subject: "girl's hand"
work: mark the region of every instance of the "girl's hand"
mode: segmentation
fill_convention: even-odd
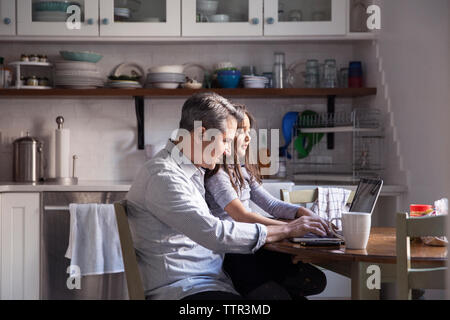
[[[316,217],[317,215],[315,213],[308,209],[303,207],[300,207],[297,212],[296,217],[297,218],[299,218],[303,216]]]

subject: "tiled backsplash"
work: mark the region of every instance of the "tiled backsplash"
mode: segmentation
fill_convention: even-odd
[[[47,159],[52,159],[53,143],[52,135],[56,126],[55,118],[61,114],[65,119],[65,126],[71,130],[71,153],[78,155],[76,175],[82,180],[132,180],[140,167],[145,161],[145,151],[137,150],[136,121],[133,98],[107,98],[54,98],[50,99],[22,98],[0,99],[0,181],[12,181],[12,140],[28,132],[44,141]],[[87,50],[101,53],[105,56],[98,64],[105,78],[115,66],[123,62],[136,62],[145,69],[151,66],[166,64],[198,63],[208,68],[219,61],[231,61],[239,67],[246,65],[255,65],[258,71],[270,71],[275,51],[285,51],[288,64],[300,59],[317,58],[321,60],[331,57],[337,59],[338,65],[346,63],[353,58],[353,46],[347,43],[333,44],[328,43],[318,44],[307,43],[293,44],[163,44],[159,45],[129,44],[59,44],[1,43],[0,48],[0,56],[4,56],[7,62],[17,60],[21,53],[46,54],[51,61],[58,58],[58,50]],[[245,103],[256,118],[259,128],[280,128],[283,115],[289,111],[299,111],[309,108],[319,111],[325,111],[326,99],[235,99],[236,102]],[[165,141],[172,131],[177,128],[184,99],[145,99],[145,138],[147,145]],[[337,111],[353,104],[351,99],[337,99]],[[53,161],[49,161],[46,175],[51,176],[54,169]]]

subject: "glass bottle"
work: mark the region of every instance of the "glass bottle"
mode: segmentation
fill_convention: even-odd
[[[275,60],[273,67],[273,75],[272,84],[273,88],[285,88],[285,77],[286,71],[285,58],[285,54],[280,52],[277,52],[274,54]]]
[[[0,84],[0,88],[7,88],[7,82],[6,84],[7,78],[6,72],[7,73],[5,66],[4,68],[4,58],[2,57],[0,57],[0,79],[1,83]]]

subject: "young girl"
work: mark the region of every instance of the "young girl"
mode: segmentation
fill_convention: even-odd
[[[258,165],[249,163],[249,144],[251,140],[250,131],[254,126],[254,119],[242,104],[234,106],[245,114],[244,119],[238,126],[238,130],[235,140],[234,164],[227,164],[217,165],[215,169],[206,173],[205,180],[206,193],[205,198],[213,215],[223,220],[230,219],[240,222],[257,223],[268,225],[283,224],[287,222],[264,217],[257,213],[251,212],[249,205],[250,200],[272,216],[280,219],[291,220],[306,215],[315,215],[309,209],[281,201],[271,195],[263,188],[260,177]],[[224,262],[224,269],[231,277],[236,288],[241,294],[245,295],[268,282],[274,282],[279,284],[288,291],[291,297],[295,298],[320,293],[325,288],[326,278],[320,270],[308,264],[293,265],[288,255],[262,249],[253,255],[231,254],[226,254]]]

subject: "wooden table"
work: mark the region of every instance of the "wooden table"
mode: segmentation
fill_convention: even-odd
[[[368,271],[368,267],[372,265],[379,266],[381,273],[381,283],[395,282],[396,278],[396,241],[395,228],[372,228],[368,244],[366,250],[347,250],[344,245],[338,249],[306,248],[286,240],[271,244],[267,244],[263,247],[269,250],[291,254],[294,256],[294,261],[301,261],[305,263],[311,263],[345,276],[351,278],[352,299],[379,299],[380,289],[369,289],[367,285],[367,280],[373,273]],[[441,267],[446,265],[447,257],[447,247],[433,247],[414,242],[411,245],[411,259],[412,267]]]

